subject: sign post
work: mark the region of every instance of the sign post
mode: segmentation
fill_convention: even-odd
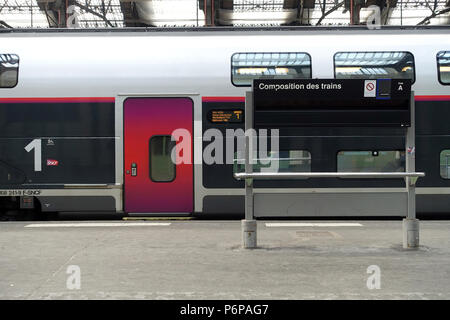
[[[242,237],[242,242],[243,248],[249,249],[256,248],[257,244],[257,224],[254,218],[254,213],[253,178],[247,178],[245,181],[245,219],[241,221]],[[245,109],[245,173],[253,173],[253,130],[253,92],[246,92]]]
[[[407,190],[407,217],[403,221],[402,228],[403,226],[403,248],[408,249],[419,247],[419,221],[416,217],[416,200],[415,185],[418,177],[405,177],[405,179]],[[411,126],[407,128],[405,147],[406,172],[415,172],[415,114],[414,93],[411,91]]]

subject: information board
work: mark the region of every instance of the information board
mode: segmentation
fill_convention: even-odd
[[[276,79],[268,80],[258,79],[253,81],[254,124],[255,128],[299,127],[308,126],[381,126],[406,127],[410,126],[411,79],[376,79],[372,80],[358,79]]]

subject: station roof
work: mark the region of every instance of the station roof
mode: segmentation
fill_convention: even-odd
[[[156,27],[250,26],[306,25],[310,26],[321,25],[335,26],[356,25],[365,25],[369,21],[385,25],[450,25],[450,0],[425,1],[421,0],[326,0],[322,1],[310,0],[299,1],[295,0],[0,0],[0,28],[63,28],[68,27],[89,28]],[[380,14],[376,16],[376,7]]]

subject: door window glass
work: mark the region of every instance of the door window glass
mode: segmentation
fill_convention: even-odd
[[[171,136],[167,135],[162,136],[153,136],[149,141],[149,165],[150,179],[155,182],[170,182],[174,180],[176,175],[176,166],[173,162],[171,158],[172,149],[175,147],[175,141],[171,141]]]

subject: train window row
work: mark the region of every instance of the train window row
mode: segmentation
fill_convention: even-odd
[[[289,52],[285,53],[275,52],[240,52],[232,55],[231,62],[231,79],[234,86],[251,86],[253,79],[304,79],[312,77],[312,68],[311,57],[308,53],[302,52]],[[392,51],[386,51],[384,52],[337,52],[334,56],[334,70],[335,78],[340,79],[354,78],[367,79],[378,79],[382,78],[403,79],[410,79],[415,83],[415,69],[414,56],[410,52]],[[442,51],[437,54],[438,78],[440,83],[444,85],[450,84],[450,51]]]
[[[404,172],[406,167],[405,156],[405,151],[396,150],[390,151],[340,151],[337,155],[337,172]],[[310,151],[305,150],[290,150],[288,151],[270,152],[267,158],[261,159],[257,159],[257,163],[253,167],[253,172],[311,172],[311,163],[312,159]],[[445,149],[440,154],[440,176],[444,179],[450,179],[450,149]],[[245,161],[241,154],[239,158],[236,152],[233,168],[233,173],[240,173],[245,172]]]
[[[340,151],[337,155],[337,172],[405,172],[405,151],[395,150],[393,151]],[[258,158],[256,163],[253,167],[253,172],[311,172],[311,153],[306,150],[288,150],[290,151],[269,152],[268,157],[263,159]],[[245,161],[243,157],[238,158],[235,152],[235,160],[233,169],[235,173],[245,172]],[[450,149],[448,152],[449,167],[450,165]]]
[[[232,83],[236,86],[251,86],[252,79],[303,79],[312,77],[311,56],[304,52],[291,52],[283,53],[279,52],[253,53],[233,53],[231,60]],[[414,56],[408,52],[337,52],[334,57],[334,71],[336,79],[355,78],[373,79],[380,78],[408,78],[415,82]],[[18,81],[19,57],[15,54],[0,54],[0,88],[12,88],[16,86]],[[437,54],[438,78],[440,83],[446,85],[450,84],[450,51],[442,51]]]
[[[18,81],[19,56],[13,54],[0,54],[0,88],[12,88],[16,86]]]

